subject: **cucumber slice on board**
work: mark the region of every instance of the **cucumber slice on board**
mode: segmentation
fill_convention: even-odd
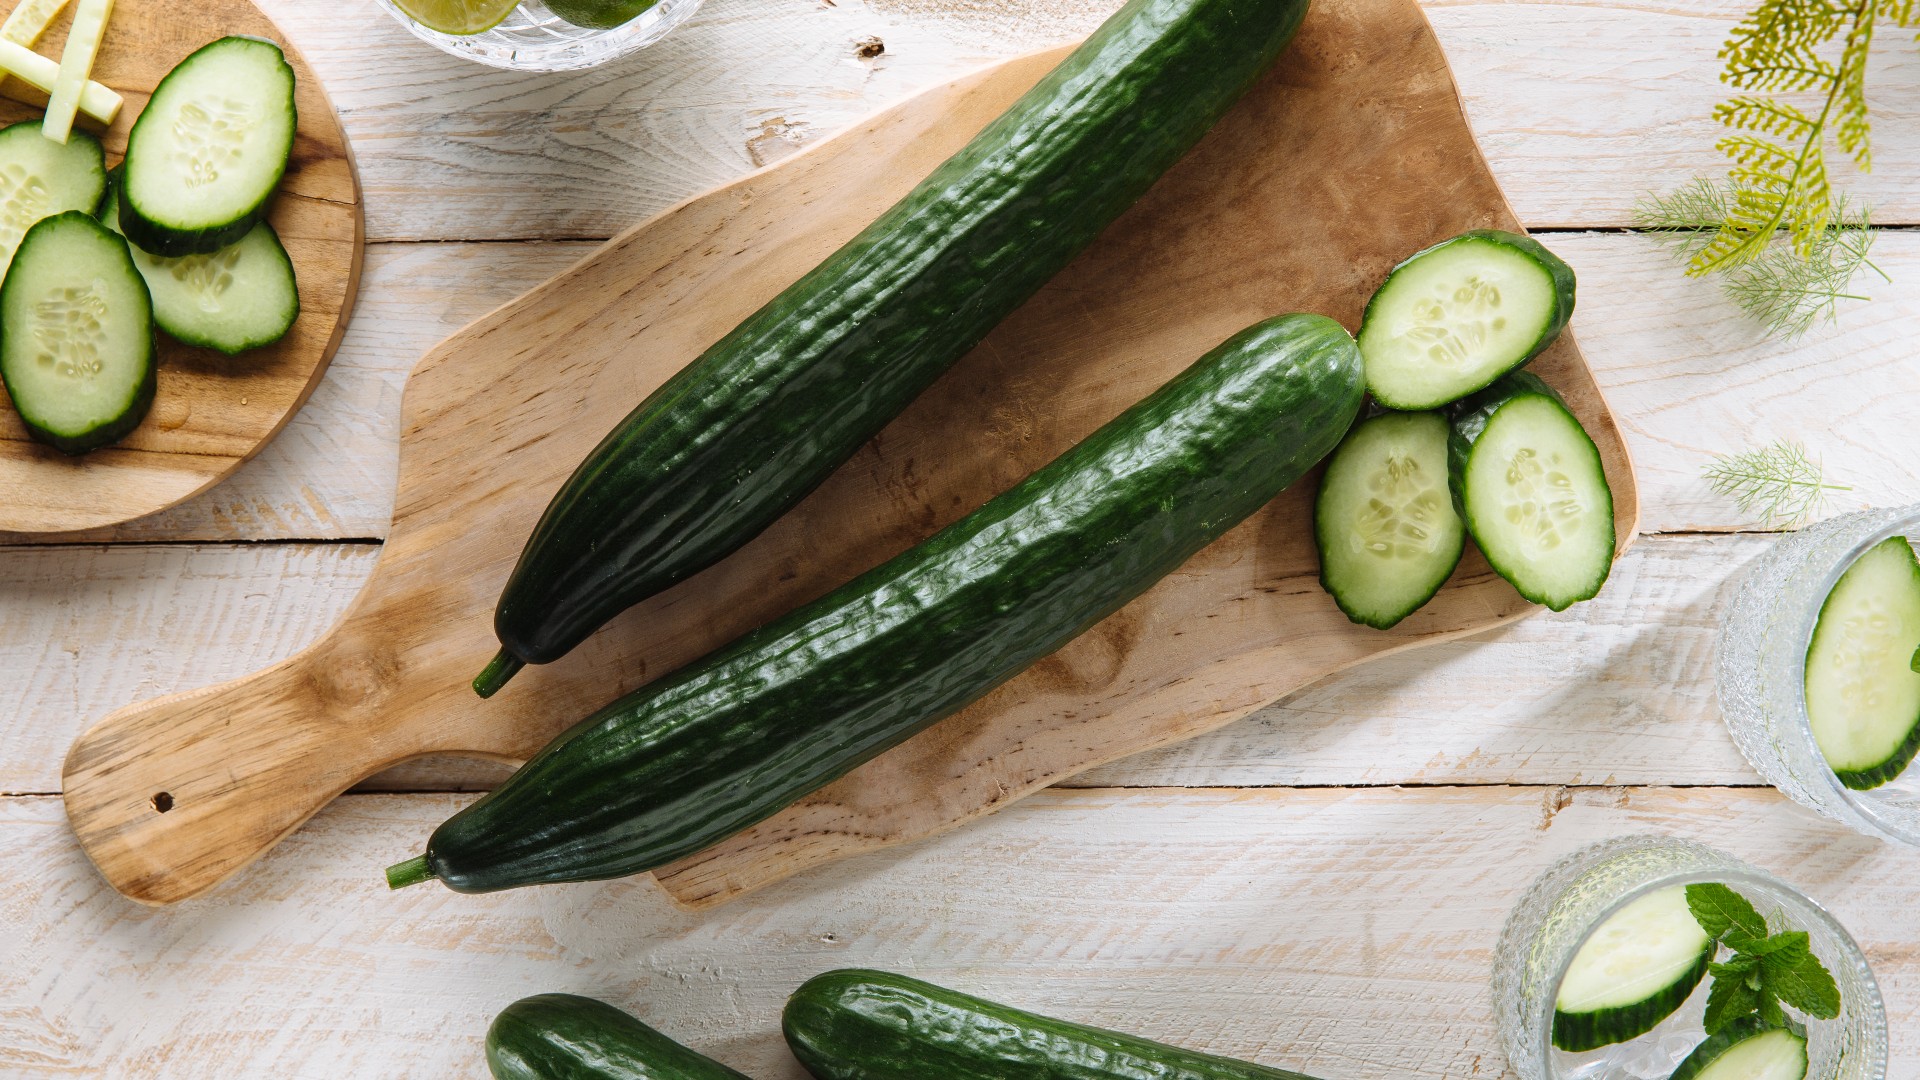
[[[1847,569],[1823,603],[1808,649],[1805,666],[1805,704],[1814,738],[1829,765],[1847,788],[1869,790],[1898,777],[1920,750],[1920,675],[1911,668],[1915,645],[1920,642],[1920,563],[1905,536],[1894,536],[1874,546]]]
[[[1346,437],[1330,459],[1316,498],[1314,519],[1323,585],[1351,621],[1385,630],[1429,601],[1450,576],[1464,549],[1465,530],[1451,498],[1447,473],[1448,422],[1439,414],[1385,412],[1362,421]]]
[[[190,55],[164,77],[130,133],[123,173],[121,224],[129,241],[155,255],[171,256],[213,252],[244,237],[262,216],[285,171],[297,123],[293,71],[278,46],[261,38],[229,37],[214,41]]]
[[[271,225],[263,219],[238,241],[215,252],[174,257],[156,256],[134,247],[133,262],[150,289],[156,324],[177,340],[231,355],[275,342],[285,335],[299,315],[299,300],[294,267]],[[111,184],[102,206],[101,221],[118,233],[121,229],[116,185]]]
[[[1610,572],[1615,546],[1612,496],[1596,446],[1556,393],[1534,375],[1517,371],[1461,403],[1453,418],[1449,448],[1451,487],[1468,530],[1492,567],[1527,599],[1557,611],[1596,595]]]
[[[1786,1027],[1769,1027],[1757,1017],[1747,1017],[1733,1022],[1701,1043],[1671,1074],[1670,1080],[1804,1080],[1808,1069],[1807,1041],[1802,1026],[1790,1022]]]
[[[1358,340],[1365,363],[1369,392],[1383,405],[1398,410],[1421,410],[1441,407],[1485,387],[1545,349],[1567,324],[1574,307],[1575,281],[1571,267],[1527,236],[1494,230],[1474,230],[1421,251],[1395,267],[1368,303]]]
[[[28,231],[0,290],[0,378],[34,438],[73,455],[116,441],[138,425],[152,403],[156,388],[155,346],[148,289],[134,266],[125,240],[82,211],[69,211],[43,220]]]
[[[98,203],[108,181],[101,144],[90,134],[75,131],[64,144],[47,139],[42,134],[43,122],[37,120],[14,124],[0,130],[0,272],[4,271],[29,228],[44,218],[70,210],[89,211]]]
[[[1581,946],[1558,987],[1551,1042],[1564,1051],[1581,1052],[1635,1038],[1651,1030],[1686,1001],[1705,974],[1717,944],[1692,915],[1683,885],[1656,890],[1633,900],[1598,926]]]

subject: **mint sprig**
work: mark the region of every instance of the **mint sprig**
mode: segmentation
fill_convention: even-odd
[[[1722,883],[1699,883],[1686,886],[1687,905],[1704,931],[1733,952],[1726,960],[1709,963],[1711,983],[1703,1025],[1709,1035],[1717,1033],[1735,1021],[1756,1014],[1769,1026],[1782,1026],[1786,1021],[1783,1004],[1816,1019],[1833,1019],[1840,1014],[1840,994],[1831,974],[1811,949],[1808,933],[1792,929],[1769,935],[1764,918],[1745,897]]]

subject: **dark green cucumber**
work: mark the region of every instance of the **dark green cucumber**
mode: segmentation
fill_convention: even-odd
[[[589,456],[554,497],[526,546],[496,608],[495,629],[503,650],[473,685],[488,696],[525,663],[547,663],[565,654],[612,616],[723,558],[791,508],[1067,263],[1193,145],[1284,49],[1304,16],[1307,0],[1131,0],[1076,51],[918,187],[827,260],[750,317],[643,401]]]
[[[1113,612],[1278,494],[1332,449],[1357,413],[1362,395],[1358,347],[1338,324],[1317,315],[1271,319],[1232,337],[1159,390],[1017,485],[922,543],[827,595],[623,698],[565,732],[494,791],[440,826],[423,855],[388,871],[395,887],[433,876],[459,891],[482,892],[543,882],[601,879],[645,871],[692,853],[772,814],[983,695]]]
[[[1669,1080],[1804,1080],[1808,1066],[1807,1040],[1804,1026],[1790,1020],[1783,1026],[1770,1025],[1757,1016],[1748,1016],[1734,1021],[1699,1044],[1670,1076]]]
[[[486,1036],[486,1057],[494,1080],[747,1080],[742,1074],[677,1043],[623,1011],[598,1000],[570,994],[550,993],[520,999],[507,1007],[494,1020]]]
[[[791,996],[782,1015],[783,1034],[794,1055],[817,1080],[1237,1080],[1313,1080],[1300,1073],[1192,1051],[1135,1036],[1033,1014],[900,975],[866,970],[830,970],[808,981]]]

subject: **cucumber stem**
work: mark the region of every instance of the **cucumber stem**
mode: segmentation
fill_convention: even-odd
[[[472,682],[473,689],[483,699],[491,697],[525,665],[524,661],[503,648],[495,656]]]
[[[432,879],[435,875],[428,865],[427,856],[421,855],[386,868],[385,874],[390,890],[397,890]]]

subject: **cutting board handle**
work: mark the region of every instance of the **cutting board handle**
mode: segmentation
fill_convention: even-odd
[[[331,639],[270,668],[228,683],[145,702],[116,711],[85,732],[73,745],[66,761],[64,797],[71,827],[89,858],[116,889],[141,903],[167,904],[204,891],[243,867],[392,755],[407,729],[375,722],[379,704],[394,680],[369,653],[344,658]]]

